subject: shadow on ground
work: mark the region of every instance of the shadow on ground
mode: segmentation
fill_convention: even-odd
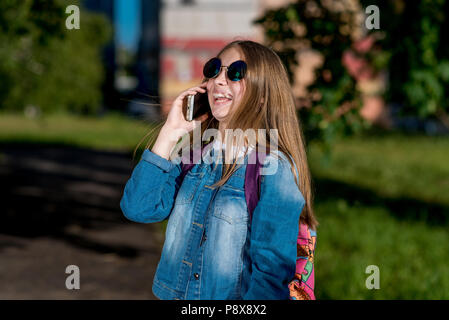
[[[389,210],[390,214],[398,220],[417,221],[424,222],[429,225],[441,226],[444,225],[449,225],[449,207],[442,204],[427,202],[412,198],[405,197],[395,198],[390,198],[381,196],[368,189],[357,187],[331,179],[318,178],[313,180],[316,187],[316,202],[343,199],[351,206],[358,204],[366,206],[375,206],[384,207]]]
[[[7,299],[154,299],[151,289],[154,272],[158,262],[163,238],[159,226],[139,224],[126,220],[121,211],[119,205],[124,186],[132,171],[131,153],[107,152],[63,146],[24,144],[0,144],[0,192],[2,199],[0,231],[0,259],[2,263],[0,275],[0,298]],[[67,290],[65,283],[66,278],[65,267],[72,264],[79,266],[81,275],[81,290]]]

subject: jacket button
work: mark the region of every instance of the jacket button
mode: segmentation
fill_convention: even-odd
[[[197,281],[199,278],[199,274],[198,273],[194,273],[194,276]]]

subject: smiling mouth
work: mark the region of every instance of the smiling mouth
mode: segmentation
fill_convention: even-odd
[[[230,94],[223,94],[219,93],[221,94],[213,94],[214,100],[214,104],[217,105],[224,105],[229,103],[232,102],[233,96]]]

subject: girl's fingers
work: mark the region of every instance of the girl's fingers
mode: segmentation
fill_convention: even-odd
[[[173,114],[170,119],[177,119],[176,122],[180,121],[182,122],[186,121],[185,119],[185,115],[182,114],[183,101],[187,95],[195,95],[199,93],[203,94],[207,92],[206,88],[205,90],[206,83],[203,83],[196,87],[193,87],[188,89],[180,94],[175,100],[172,105]],[[207,115],[205,119],[201,118],[202,120],[199,121],[203,121],[208,118],[207,117]]]
[[[193,88],[189,90],[192,91],[194,91],[196,93],[200,92],[201,93],[205,93],[206,91],[205,89],[198,87],[197,88]]]
[[[202,84],[198,86],[187,89],[187,91],[193,91],[198,92],[196,91],[202,92],[206,92],[206,86],[207,84],[205,83],[203,84]]]
[[[185,91],[179,95],[178,99],[182,100],[183,99],[188,95],[194,95],[198,93],[198,92],[203,93],[207,92],[205,91],[207,90],[197,87],[199,88],[196,88],[199,91],[194,90],[195,88],[192,88]]]

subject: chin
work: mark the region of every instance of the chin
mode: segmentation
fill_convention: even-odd
[[[231,109],[229,105],[229,107],[225,107],[225,109],[221,109],[221,107],[211,109],[213,110],[212,113],[215,118],[220,121],[224,119],[228,114],[230,109]]]
[[[226,116],[226,114],[222,115],[224,114],[220,114],[214,115],[213,113],[214,118],[218,121],[220,122],[225,120]]]

